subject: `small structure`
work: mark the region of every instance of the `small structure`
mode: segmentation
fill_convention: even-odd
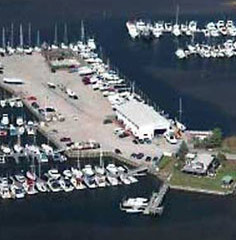
[[[186,163],[182,170],[183,172],[190,173],[198,175],[206,175],[211,172],[211,173],[217,169],[220,164],[218,160],[215,157],[215,156],[208,154],[197,154],[199,155],[192,154],[188,154],[187,157],[189,156],[189,157],[186,161]]]
[[[222,187],[230,187],[233,182],[233,177],[228,175],[227,175],[223,177],[222,180]]]
[[[154,110],[153,107],[147,105],[134,99],[130,99],[122,104],[116,106],[116,114],[119,121],[122,121],[125,126],[126,129],[131,131],[134,136],[140,139],[151,139],[156,135],[165,132],[170,126],[170,122],[164,117]]]

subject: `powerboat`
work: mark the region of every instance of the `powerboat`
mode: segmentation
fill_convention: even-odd
[[[8,114],[3,114],[2,116],[1,123],[2,125],[7,126],[9,123],[9,119]]]

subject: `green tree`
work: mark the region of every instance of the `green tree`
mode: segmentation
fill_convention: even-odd
[[[213,128],[213,133],[209,140],[209,144],[210,146],[208,147],[220,147],[222,143],[222,132],[220,128],[215,128],[214,130]]]
[[[182,142],[177,153],[177,157],[181,160],[183,161],[185,159],[185,155],[187,154],[189,150],[188,151],[188,147],[185,141],[182,141]]]

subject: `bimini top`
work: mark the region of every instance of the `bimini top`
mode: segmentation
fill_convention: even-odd
[[[154,110],[154,108],[145,104],[134,99],[131,99],[127,101],[120,105],[116,106],[116,111],[139,128],[142,127],[151,127],[154,129],[168,129],[170,125],[170,122],[164,117]]]

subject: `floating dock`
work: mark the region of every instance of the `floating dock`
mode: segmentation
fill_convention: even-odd
[[[158,193],[156,192],[153,193],[150,200],[148,205],[143,212],[144,215],[154,215],[158,214],[161,215],[163,211],[163,206],[161,206],[163,200],[169,188],[168,184],[164,183],[161,187]]]

